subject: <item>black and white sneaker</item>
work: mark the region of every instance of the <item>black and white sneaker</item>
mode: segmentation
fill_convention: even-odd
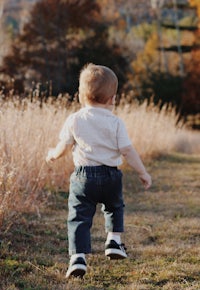
[[[105,255],[111,259],[123,259],[127,258],[126,248],[125,248],[124,244],[119,244],[113,240],[112,240],[108,243],[110,244],[106,244],[105,251]]]
[[[87,268],[87,266],[84,258],[80,257],[79,257],[74,260],[75,261],[70,262],[69,267],[66,274],[66,278],[74,277],[78,277],[82,278],[86,272]]]

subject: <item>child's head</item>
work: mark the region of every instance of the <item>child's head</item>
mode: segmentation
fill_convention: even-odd
[[[118,84],[118,80],[115,74],[112,70],[107,67],[90,63],[90,64],[87,65],[81,70],[79,82],[79,97],[80,101],[82,104],[86,103],[93,104],[91,103],[107,104],[110,99],[112,99],[112,97],[116,95]]]

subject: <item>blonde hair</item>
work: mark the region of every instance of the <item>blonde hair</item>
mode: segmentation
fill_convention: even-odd
[[[117,77],[113,71],[107,67],[106,66],[91,64],[93,63],[90,63],[83,67],[81,71],[79,81],[79,98],[84,102],[86,101],[90,103],[95,103],[106,104],[110,98],[111,98],[116,94],[118,85],[118,81]]]

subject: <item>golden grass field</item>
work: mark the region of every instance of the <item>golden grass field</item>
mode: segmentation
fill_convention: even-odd
[[[42,105],[37,101],[31,102],[27,98],[21,102],[16,99],[1,103],[0,118],[0,218],[1,225],[0,240],[0,289],[4,290],[19,289],[74,289],[130,289],[137,290],[164,289],[171,290],[188,289],[195,290],[200,289],[200,237],[199,224],[200,212],[199,208],[200,190],[199,176],[200,168],[200,133],[188,130],[183,124],[177,124],[177,118],[173,109],[164,107],[161,111],[151,104],[143,103],[142,107],[137,104],[118,106],[115,113],[124,120],[133,143],[142,158],[153,178],[153,185],[149,192],[144,192],[134,173],[124,164],[122,168],[124,175],[124,196],[126,205],[125,218],[126,231],[123,238],[128,248],[129,258],[124,261],[114,262],[106,260],[103,253],[105,236],[102,217],[98,208],[92,231],[94,255],[88,257],[89,270],[82,282],[77,279],[66,282],[64,276],[68,261],[66,237],[66,227],[68,184],[69,176],[73,168],[70,151],[64,157],[52,165],[47,165],[44,160],[49,147],[55,146],[58,139],[58,135],[66,116],[79,107],[76,103],[69,107],[67,100],[50,100]]]

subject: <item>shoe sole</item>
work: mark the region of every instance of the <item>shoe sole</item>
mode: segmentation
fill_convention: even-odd
[[[127,254],[122,252],[121,250],[115,249],[106,249],[105,251],[105,255],[111,259],[123,259],[127,258]]]
[[[85,275],[87,268],[85,265],[84,265],[79,264],[75,265],[71,267],[70,266],[70,271],[67,271],[66,276],[66,278],[74,277],[78,277],[82,278]]]

